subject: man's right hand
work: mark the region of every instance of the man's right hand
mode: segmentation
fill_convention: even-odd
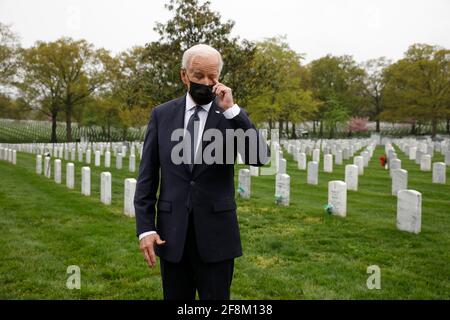
[[[160,239],[159,235],[156,232],[155,234],[151,234],[146,236],[140,240],[140,248],[149,267],[153,268],[156,264],[156,256],[154,250],[154,245],[164,245],[166,241]]]

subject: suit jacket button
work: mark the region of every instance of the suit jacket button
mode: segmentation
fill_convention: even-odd
[[[193,186],[195,185],[195,181],[190,181],[190,185]]]

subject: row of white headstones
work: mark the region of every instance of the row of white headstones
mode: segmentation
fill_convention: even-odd
[[[9,162],[10,163],[15,165],[16,163],[17,155],[17,151],[13,149],[0,147],[0,160]]]
[[[102,157],[104,158],[103,165],[106,168],[110,168],[112,155],[110,149],[112,148],[115,159],[115,165],[116,169],[121,170],[123,167],[123,160],[127,155],[127,146],[123,145],[123,143],[81,143],[77,144],[73,143],[53,144],[40,144],[20,146],[25,150],[20,150],[26,152],[44,155],[49,154],[49,156],[75,162],[77,158],[79,162],[83,162],[88,165],[92,165],[92,153],[94,156],[94,166],[98,167],[102,166]],[[129,148],[128,165],[129,172],[136,172],[136,148],[139,152],[139,157],[142,158],[142,143],[133,142]]]
[[[124,213],[126,216],[133,217],[135,216],[134,203],[134,197],[136,186],[136,179],[132,178],[128,178],[124,180]],[[112,177],[110,172],[102,172],[100,175],[100,201],[106,205],[111,205],[112,193],[111,189],[112,181]],[[44,163],[43,160],[42,155],[38,154],[36,157],[36,173],[39,175],[44,174],[44,176],[50,179],[52,175],[51,164],[51,158],[48,156],[44,157]],[[81,167],[81,193],[86,196],[91,196],[91,169],[87,166]],[[66,187],[73,190],[75,186],[75,167],[74,163],[70,162],[66,164]],[[62,183],[62,164],[61,159],[54,159],[53,164],[54,179],[55,183],[60,184]]]
[[[364,174],[364,167],[368,166],[369,161],[373,155],[374,146],[369,139],[362,140],[348,140],[343,143],[342,147],[329,146],[321,141],[314,142],[308,141],[286,141],[282,142],[287,149],[297,162],[299,170],[307,170],[307,184],[317,185],[319,180],[319,167],[321,151],[328,152],[323,156],[324,162],[324,172],[333,172],[333,153],[335,156],[335,163],[339,165],[343,163],[343,160],[347,160],[364,147],[367,147],[360,155],[354,157],[354,164],[346,165],[345,172],[345,181],[329,181],[328,201],[331,206],[333,214],[346,217],[346,202],[347,190],[358,190],[358,176]],[[271,148],[275,156],[276,171],[275,192],[275,201],[278,205],[289,206],[290,200],[290,177],[286,172],[286,168],[287,160],[283,158],[283,152],[278,142],[274,142]],[[241,197],[246,198],[250,198],[251,194],[251,176],[258,176],[258,172],[259,168],[250,166],[250,169],[240,169],[239,174],[238,191]],[[307,155],[312,157],[312,161],[307,162]]]
[[[366,149],[359,156],[354,156],[354,164],[348,164],[345,168],[345,181],[328,181],[328,205],[334,215],[345,217],[347,212],[347,190],[358,191],[358,176],[364,174],[364,167],[368,166],[369,161],[372,157],[376,144],[370,141],[357,142],[355,150],[350,146],[334,148],[334,144],[330,149],[323,145],[321,150],[326,150],[324,156],[324,172],[333,172],[333,154],[336,164],[342,164],[342,159],[346,159],[355,152],[366,145]],[[385,145],[385,152],[388,156],[391,181],[392,195],[397,196],[397,229],[419,234],[421,230],[421,215],[422,197],[421,193],[415,190],[407,190],[407,171],[401,168],[401,160],[396,158],[395,149],[388,141]],[[318,185],[318,167],[320,159],[320,142],[313,145],[315,149],[299,147],[300,141],[285,142],[289,154],[293,154],[300,170],[307,170],[307,184]],[[271,150],[275,150],[277,157],[277,170],[275,192],[275,200],[277,204],[289,206],[290,188],[290,177],[286,172],[286,160],[277,142]],[[259,168],[250,166],[250,169],[240,169],[239,174],[238,193],[243,198],[251,198],[251,176],[258,176]],[[432,183],[446,184],[446,163],[436,161],[433,165]],[[424,153],[421,157],[420,166],[422,171],[430,171],[431,165],[431,155]],[[312,160],[306,166],[306,154],[312,155]],[[444,152],[446,159],[450,156],[450,151]]]
[[[417,233],[421,232],[422,203],[422,194],[418,191],[408,189],[408,172],[401,167],[402,162],[398,158],[392,143],[389,142],[385,144],[385,152],[388,158],[388,166],[392,180],[392,194],[398,197],[397,209],[397,225],[398,229]],[[412,139],[397,139],[392,142],[397,145],[405,154],[410,160],[414,160],[420,166],[420,170],[427,172],[432,170],[432,183],[437,184],[446,184],[446,166],[450,164],[450,150],[440,149],[441,153],[445,156],[445,162],[436,162],[431,166],[432,159],[434,152],[434,144],[422,144],[418,147],[409,145]],[[417,145],[417,140],[413,142]]]

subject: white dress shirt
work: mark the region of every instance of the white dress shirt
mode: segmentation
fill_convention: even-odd
[[[207,117],[212,104],[212,101],[211,103],[200,106],[204,109],[198,112],[199,122],[199,128],[198,135],[196,143],[196,151],[200,143]],[[184,123],[184,129],[186,130],[189,120],[192,115],[195,111],[195,106],[197,105],[194,101],[189,93],[187,93],[186,98],[185,112]],[[229,108],[222,113],[226,119],[231,119],[238,115],[240,111],[240,107],[235,103],[231,108]],[[141,240],[145,237],[152,234],[156,233],[156,231],[147,231],[149,232],[144,232],[139,235],[139,240]]]

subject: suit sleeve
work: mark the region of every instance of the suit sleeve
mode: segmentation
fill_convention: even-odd
[[[156,212],[155,208],[156,202],[156,195],[158,190],[160,177],[159,174],[160,169],[158,140],[157,129],[157,118],[155,109],[153,109],[144,140],[142,155],[136,187],[134,199],[136,222],[136,228],[137,236],[145,232],[156,231],[155,222],[155,218]]]
[[[245,140],[244,148],[240,148],[237,150],[241,155],[245,164],[255,166],[262,166],[270,161],[270,148],[268,145],[266,140],[261,133],[255,126],[250,119],[245,111],[241,107],[239,111],[234,117],[228,119],[233,125],[234,130],[241,129],[245,132],[248,130],[254,130],[256,137],[256,143],[251,143],[251,140],[247,138]],[[240,145],[241,144],[237,144],[238,148]]]

